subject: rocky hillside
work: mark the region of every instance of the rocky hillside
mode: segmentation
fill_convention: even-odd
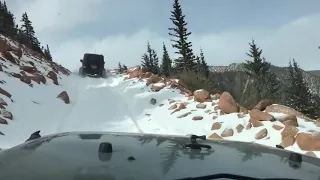
[[[210,67],[213,74],[213,81],[219,82],[219,89],[226,90],[233,94],[238,101],[243,103],[244,99],[248,98],[242,95],[247,94],[251,94],[247,91],[249,91],[250,83],[247,79],[243,67],[243,63],[233,63],[228,66],[212,66]],[[309,86],[312,93],[320,95],[320,75],[320,70],[316,71],[304,71],[304,76],[306,81]],[[281,82],[285,82],[287,75],[287,67],[280,67],[272,65],[271,68],[273,72],[277,75]],[[239,89],[242,90],[243,91],[239,91]]]

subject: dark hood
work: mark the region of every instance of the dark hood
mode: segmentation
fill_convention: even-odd
[[[302,155],[302,164],[296,164],[288,159],[291,152],[284,150],[247,143],[219,140],[215,141],[207,140],[198,140],[198,143],[210,145],[213,148],[209,150],[187,150],[183,148],[183,144],[190,143],[190,137],[185,137],[131,134],[123,133],[64,133],[54,135],[46,136],[33,140],[27,142],[0,153],[0,179],[7,180],[77,180],[90,179],[94,180],[107,179],[121,179],[154,180],[171,179],[200,176],[223,173],[228,173],[259,178],[292,178],[309,180],[318,179],[320,176],[320,163],[319,159]],[[108,142],[112,144],[113,153],[99,153],[99,145],[104,142]]]

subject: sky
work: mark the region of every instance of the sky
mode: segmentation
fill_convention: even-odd
[[[171,45],[168,28],[173,27],[170,17],[173,4],[173,0],[87,0],[83,1],[73,0],[10,0],[6,3],[19,22],[23,12],[27,12],[36,31],[36,35],[43,45],[49,44],[54,61],[58,62],[71,70],[77,70],[80,66],[80,61],[84,53],[96,53],[105,55],[106,67],[117,67],[119,62],[128,66],[133,66],[140,64],[142,54],[146,51],[147,41],[158,52],[158,56],[162,57],[162,46],[164,42],[170,54],[174,57],[174,50]],[[228,65],[232,63],[239,63],[249,59],[246,54],[249,50],[249,43],[253,38],[258,46],[263,49],[263,56],[274,65],[281,66],[287,66],[290,59],[294,58],[304,70],[320,69],[320,50],[318,46],[320,42],[320,1],[312,0],[303,1],[299,0],[270,0],[266,1],[248,0],[181,0],[180,2],[188,23],[187,27],[192,33],[189,39],[193,44],[193,50],[198,55],[201,48],[209,65]]]

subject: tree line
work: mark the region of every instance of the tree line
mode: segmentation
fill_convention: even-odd
[[[4,2],[0,1],[0,33],[5,36],[9,37],[14,40],[21,44],[22,44],[36,52],[40,53],[41,54],[47,59],[51,61],[52,61],[52,58],[49,47],[47,44],[45,48],[43,45],[42,47],[40,42],[38,39],[35,35],[34,26],[33,28],[32,23],[27,13],[23,13],[20,21],[23,24],[19,27],[13,14],[8,8],[5,0]]]
[[[271,69],[271,63],[266,60],[262,55],[262,49],[252,40],[249,44],[250,49],[247,55],[250,58],[244,62],[244,69],[247,79],[251,84],[250,96],[246,99],[252,104],[250,106],[254,105],[259,101],[263,99],[269,99],[276,103],[283,104],[299,111],[312,118],[316,118],[320,117],[320,113],[317,109],[320,105],[320,96],[311,93],[303,75],[303,71],[299,66],[295,59],[289,61],[287,77],[283,83]],[[187,28],[188,23],[186,21],[179,0],[174,0],[173,7],[170,19],[173,23],[173,27],[168,28],[172,43],[171,45],[175,52],[179,57],[174,59],[170,58],[165,44],[163,42],[163,48],[161,60],[160,61],[157,53],[151,46],[148,41],[146,51],[142,56],[141,63],[143,70],[164,76],[171,77],[178,77],[192,90],[203,88],[209,91],[219,87],[219,82],[214,82],[211,80],[214,75],[210,70],[206,62],[202,48],[199,55],[195,55],[192,48],[192,44],[187,38],[192,34]]]

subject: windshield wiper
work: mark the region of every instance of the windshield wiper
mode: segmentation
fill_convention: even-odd
[[[220,174],[216,174],[203,176],[195,177],[190,177],[178,179],[174,179],[177,180],[209,180],[213,179],[226,178],[238,180],[298,180],[300,179],[284,178],[257,178],[245,176],[232,174],[222,173]]]

